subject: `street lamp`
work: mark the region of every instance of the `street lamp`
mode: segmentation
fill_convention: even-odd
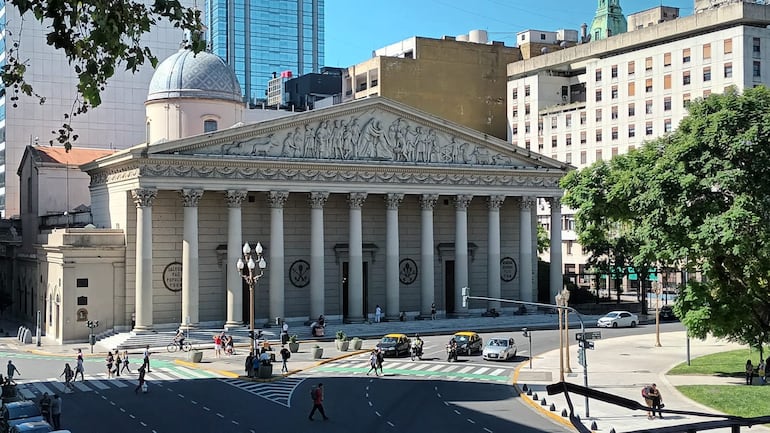
[[[242,277],[249,287],[249,293],[250,303],[249,307],[250,333],[250,352],[253,357],[255,352],[254,315],[254,289],[259,280],[262,276],[267,265],[262,254],[263,248],[258,241],[253,253],[250,245],[247,241],[242,248],[243,257],[238,259],[237,263],[237,267]],[[243,272],[245,266],[248,270],[248,274]],[[258,273],[255,272],[258,266]]]
[[[557,308],[558,317],[559,335],[559,350],[560,354],[559,358],[560,364],[560,382],[564,382],[564,357],[563,352],[564,348],[563,319],[562,321],[563,315],[561,308]],[[560,293],[555,296],[555,301],[557,306],[560,307],[562,306],[563,302],[562,294]]]
[[[88,320],[86,324],[89,329],[89,338],[90,352],[93,353],[93,347],[95,344],[95,337],[93,333],[93,329],[99,326],[99,322],[98,320],[92,321],[93,320]]]
[[[565,371],[568,373],[572,373],[570,364],[569,339],[569,324],[568,320],[569,310],[565,308],[561,310],[564,316],[564,331],[565,337],[564,337],[566,356],[566,360],[565,362],[566,366]],[[567,307],[570,296],[570,291],[565,287],[561,293],[562,297],[563,307]]]
[[[527,330],[529,329],[525,327],[522,330],[523,336],[529,340],[529,368],[532,369],[532,356],[533,358],[532,349],[532,332]]]
[[[659,281],[654,283],[654,291],[656,295],[656,342],[655,347],[661,347],[660,336],[660,298],[663,288]]]

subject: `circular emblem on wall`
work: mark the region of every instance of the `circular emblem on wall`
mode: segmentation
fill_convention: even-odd
[[[182,289],[182,262],[172,262],[167,265],[164,269],[162,274],[164,286],[169,290],[173,292],[180,292]]]
[[[289,272],[289,279],[293,286],[300,288],[304,287],[308,285],[310,281],[310,266],[308,262],[304,260],[297,260],[290,265]]]
[[[399,264],[399,278],[400,282],[406,285],[409,285],[415,282],[418,275],[418,268],[414,260],[407,258],[401,260]]]
[[[509,282],[516,278],[517,272],[517,267],[516,263],[513,258],[509,257],[503,257],[500,262],[501,269],[500,270],[501,280],[505,282]]]

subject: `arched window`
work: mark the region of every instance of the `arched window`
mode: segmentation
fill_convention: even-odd
[[[146,143],[149,143],[150,139],[150,123],[148,120],[146,123]]]
[[[218,125],[216,120],[205,120],[204,123],[204,132],[213,132],[217,130],[218,129]]]

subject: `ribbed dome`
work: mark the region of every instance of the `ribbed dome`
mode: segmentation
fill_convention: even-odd
[[[162,62],[157,68],[151,81],[147,101],[172,98],[191,98],[218,99],[242,103],[241,89],[237,78],[234,72],[219,56],[206,52],[193,53],[190,49],[183,49]]]

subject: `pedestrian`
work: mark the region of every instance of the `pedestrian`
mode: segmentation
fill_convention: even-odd
[[[377,370],[377,355],[376,350],[372,350],[369,360],[370,364],[370,368],[366,374],[369,375],[373,370],[375,373],[375,375],[378,375]]]
[[[10,384],[15,384],[14,377],[15,374],[18,374],[20,377],[20,372],[12,362],[11,360],[8,361],[7,370],[7,382]]]
[[[378,303],[375,308],[375,323],[380,323],[381,321],[382,312],[382,308],[381,308]]]
[[[647,415],[650,420],[654,419],[653,404],[653,396],[654,392],[653,388],[654,384],[652,385],[647,385],[642,389],[641,393],[644,400],[648,408]]]
[[[653,419],[655,416],[656,408],[660,419],[663,419],[661,409],[663,406],[662,397],[660,391],[654,382],[651,386],[651,393],[649,394],[652,400],[652,415]]]
[[[150,347],[151,346],[147,345],[143,353],[143,366],[141,367],[145,367],[146,373],[150,373],[151,372],[150,367],[150,353],[149,349]]]
[[[311,397],[313,401],[313,407],[307,419],[312,420],[317,409],[323,417],[323,421],[329,420],[325,413],[323,406],[323,384],[319,383],[315,388],[311,389]]]
[[[291,353],[285,346],[283,344],[280,353],[282,361],[282,367],[281,372],[284,373],[288,373],[287,360],[291,357]]]
[[[746,385],[752,385],[753,381],[754,373],[754,369],[751,361],[750,359],[746,361],[745,369]]]
[[[249,378],[253,377],[253,363],[254,359],[253,354],[249,353],[246,358],[245,363],[245,368],[246,374]]]
[[[760,385],[765,385],[766,383],[766,361],[762,359],[760,359],[760,363],[757,369],[757,374],[760,380]]]
[[[122,361],[121,356],[117,350],[116,349],[115,368],[114,372],[118,377],[120,376],[120,372],[122,365]]]
[[[45,391],[39,403],[40,409],[41,414],[47,423],[52,424],[51,415],[51,403],[52,405],[51,399],[48,393]]]
[[[59,376],[61,377],[63,376],[65,380],[65,393],[68,388],[70,391],[74,391],[74,387],[72,383],[73,379],[75,373],[70,366],[69,363],[65,363],[63,373]]]
[[[124,351],[123,364],[121,368],[121,372],[125,370],[130,374],[132,373],[130,370],[129,366],[129,362],[128,351],[126,350]]]
[[[384,353],[382,349],[378,349],[376,353],[376,363],[381,375],[384,375],[383,367],[384,357]]]
[[[221,357],[222,337],[221,335],[214,335],[213,337],[214,343],[215,357],[217,358]]]
[[[253,377],[258,377],[259,373],[260,363],[260,356],[256,354],[255,354],[252,359],[252,373]]]
[[[108,378],[112,378],[113,370],[114,358],[112,352],[113,351],[109,351],[107,356],[105,360],[107,369]]]
[[[145,384],[145,367],[143,364],[138,370],[139,374],[137,387],[135,389],[135,394],[137,394],[142,389]]]
[[[289,328],[288,324],[284,321],[283,321],[282,326],[281,337],[281,341],[284,346],[287,342],[288,344],[289,336]]]
[[[431,306],[431,320],[436,320],[436,306],[434,301]]]
[[[57,431],[61,429],[61,422],[62,402],[58,395],[54,393],[51,403],[51,416],[53,423],[53,428]]]

